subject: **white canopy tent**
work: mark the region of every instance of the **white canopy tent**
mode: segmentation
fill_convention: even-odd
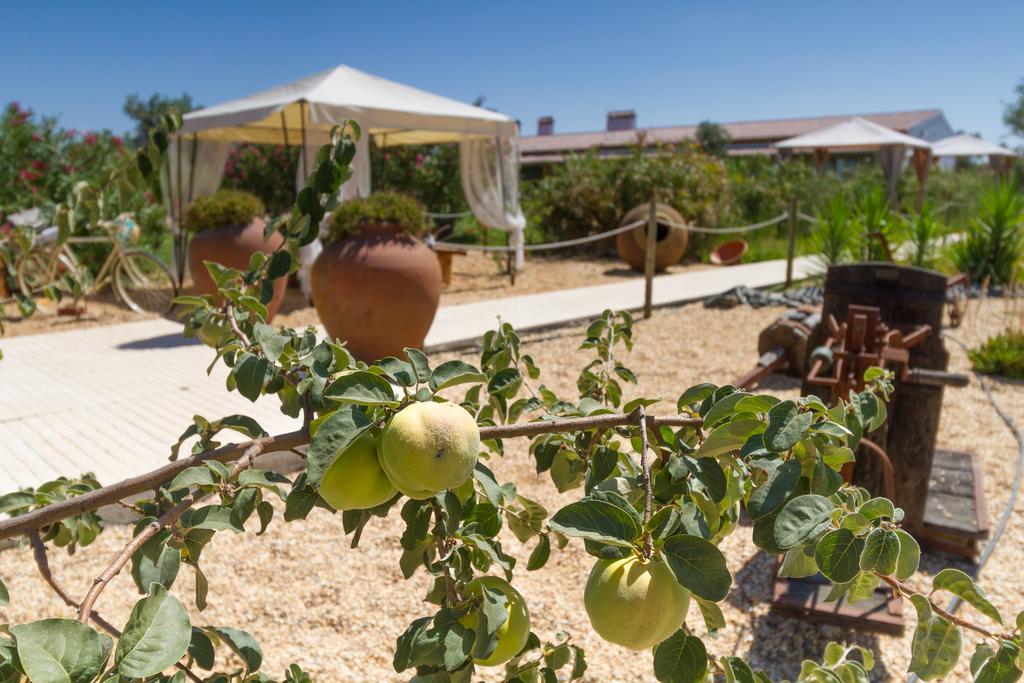
[[[178,235],[183,212],[195,198],[212,193],[219,187],[230,146],[238,141],[301,147],[295,188],[302,188],[314,165],[317,147],[327,142],[331,127],[352,119],[364,131],[353,164],[354,176],[341,188],[342,199],[369,195],[372,186],[369,152],[369,137],[379,146],[459,142],[463,188],[468,205],[476,217],[487,226],[509,232],[518,267],[522,265],[525,221],[519,205],[518,182],[518,155],[513,143],[518,130],[515,121],[504,115],[377,77],[343,65],[258,93],[185,114],[183,125],[171,145],[164,181],[164,194],[174,234]]]
[[[968,134],[959,134],[936,141],[932,145],[932,154],[934,158],[953,157],[966,157],[987,156],[992,167],[998,173],[1003,173],[1008,170],[1017,154],[1016,152]]]
[[[890,201],[895,203],[898,179],[909,150],[913,150],[912,156],[921,189],[927,177],[930,147],[928,142],[858,117],[854,118],[776,143],[777,149],[795,152],[814,152],[820,162],[831,152],[865,152],[877,150],[886,181]]]

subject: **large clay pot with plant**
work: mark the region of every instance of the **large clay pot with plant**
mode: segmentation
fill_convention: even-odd
[[[264,242],[263,232],[266,224],[263,217],[265,210],[262,201],[253,194],[235,190],[221,190],[214,194],[196,199],[186,212],[183,226],[193,233],[188,250],[188,266],[195,291],[200,294],[215,294],[218,289],[203,262],[210,261],[235,269],[247,270],[252,255],[258,251],[268,255],[282,245],[283,237],[277,232]],[[275,280],[273,297],[267,306],[269,320],[278,310],[286,294],[287,278],[283,277]]]
[[[657,230],[655,254],[655,271],[662,271],[679,262],[685,252],[688,242],[688,233],[685,229],[674,227],[673,223],[679,225],[686,224],[683,218],[673,207],[659,202],[656,206],[656,222]],[[649,204],[642,204],[627,212],[620,223],[624,226],[642,219],[645,223],[633,229],[617,234],[616,245],[619,255],[628,265],[637,270],[644,270],[645,262],[647,231],[647,220],[649,213]]]
[[[398,194],[385,192],[343,203],[333,214],[323,239],[326,245],[312,266],[312,295],[314,305],[329,336],[343,340],[352,354],[360,360],[370,361],[389,356],[401,356],[404,347],[421,348],[438,307],[442,285],[441,270],[435,253],[417,238],[427,229],[425,210],[414,199]]]

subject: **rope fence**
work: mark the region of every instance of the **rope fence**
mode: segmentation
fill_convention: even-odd
[[[696,233],[715,234],[725,234],[751,232],[776,225],[788,219],[790,212],[784,212],[778,216],[758,223],[744,226],[713,228],[678,223],[659,217],[657,223]],[[614,229],[583,237],[553,242],[523,245],[525,251],[551,250],[581,245],[605,239],[647,224],[647,219],[641,219]],[[432,247],[456,250],[495,252],[507,252],[514,251],[514,247],[501,245],[481,245],[436,241],[431,243]],[[432,216],[438,214],[427,214]]]

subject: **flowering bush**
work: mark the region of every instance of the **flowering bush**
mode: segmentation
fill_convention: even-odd
[[[449,144],[382,147],[371,144],[371,163],[373,171],[374,190],[390,190],[413,197],[426,207],[427,211],[441,213],[453,213],[465,211],[467,206],[462,190],[459,151],[458,144]]]
[[[299,148],[279,145],[260,145],[248,143],[233,146],[226,162],[222,186],[231,189],[243,190],[259,197],[272,215],[278,215],[286,212],[290,209],[295,197],[295,181],[299,157]]]

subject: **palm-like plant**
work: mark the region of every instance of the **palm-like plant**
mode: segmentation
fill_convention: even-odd
[[[816,230],[813,235],[814,246],[820,260],[826,267],[838,263],[849,260],[856,245],[856,220],[845,193],[839,191],[833,195],[818,214]]]
[[[891,244],[891,234],[892,222],[889,202],[884,189],[880,185],[876,185],[864,192],[861,196],[856,209],[856,219],[859,228],[861,244],[861,252],[867,260],[876,261],[887,260],[888,256],[881,241],[874,235],[880,235]]]
[[[903,231],[909,251],[908,258],[911,265],[926,268],[934,267],[938,259],[938,239],[943,233],[942,225],[938,219],[931,205],[926,203],[919,211],[903,220]]]
[[[954,262],[959,270],[969,273],[974,281],[980,282],[989,277],[992,284],[1005,284],[1012,281],[1024,255],[1024,237],[1021,226],[1024,221],[1024,198],[1010,182],[997,181],[982,194],[979,203],[978,215],[969,229],[965,239],[958,243],[953,252]]]

